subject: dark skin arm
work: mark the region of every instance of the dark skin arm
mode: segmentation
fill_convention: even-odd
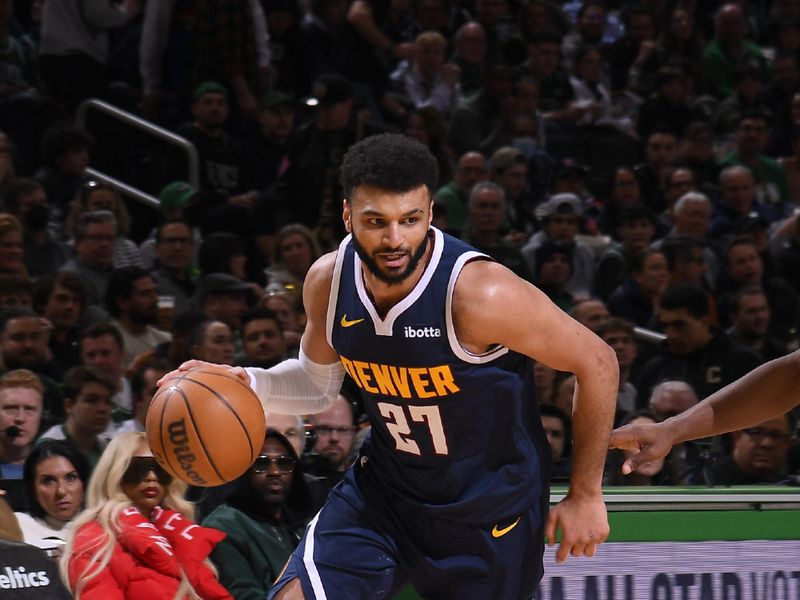
[[[627,425],[612,432],[610,447],[640,451],[623,463],[622,472],[627,475],[642,464],[666,456],[673,444],[734,431],[763,422],[786,413],[800,403],[800,350],[791,354],[768,362],[710,396],[690,409],[661,423],[642,425]]]

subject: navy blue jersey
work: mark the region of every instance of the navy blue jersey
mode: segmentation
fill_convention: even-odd
[[[468,261],[488,259],[466,244],[431,227],[432,257],[416,287],[381,320],[363,285],[362,264],[348,236],[340,246],[335,266],[327,317],[327,338],[361,392],[373,428],[362,450],[383,491],[444,518],[471,523],[487,523],[523,513],[547,492],[549,473],[549,452],[536,407],[531,359],[499,345],[478,356],[463,349],[456,338],[451,309],[454,286],[461,270]]]

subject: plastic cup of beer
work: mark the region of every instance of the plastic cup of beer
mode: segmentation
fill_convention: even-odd
[[[171,330],[172,323],[175,313],[175,296],[158,296],[158,323],[160,329],[167,331]]]

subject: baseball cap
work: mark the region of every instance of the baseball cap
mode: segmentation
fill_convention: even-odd
[[[306,104],[310,106],[330,106],[347,100],[353,98],[352,89],[352,84],[348,79],[340,75],[334,74],[323,74],[314,81],[312,88],[312,93],[310,97],[306,99]]]
[[[262,98],[260,104],[260,108],[263,110],[268,110],[283,104],[289,104],[293,106],[295,103],[294,99],[289,95],[280,91],[275,90],[265,94]]]
[[[251,291],[251,286],[231,275],[226,273],[212,273],[204,276],[199,280],[194,295],[194,299],[201,302],[210,294],[215,293],[246,293]]]
[[[501,172],[506,170],[516,164],[526,164],[525,155],[519,149],[509,146],[505,146],[496,150],[492,155],[489,162],[489,167],[492,172]]]
[[[162,210],[167,210],[183,206],[190,202],[198,193],[189,183],[182,181],[175,181],[164,187],[159,194],[159,198]]]
[[[200,84],[195,90],[192,97],[192,101],[195,102],[199,100],[203,96],[209,93],[217,93],[221,94],[227,98],[228,96],[228,90],[221,84],[215,81],[207,81]]]
[[[583,215],[582,201],[577,195],[570,193],[561,193],[552,196],[545,202],[538,207],[536,211],[540,217],[548,217],[557,214],[573,214],[579,216]]]

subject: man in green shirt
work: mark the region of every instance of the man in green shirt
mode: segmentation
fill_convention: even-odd
[[[113,406],[112,397],[116,390],[115,381],[104,372],[92,367],[75,367],[66,373],[63,383],[64,405],[67,417],[63,424],[55,425],[41,435],[36,443],[46,440],[64,440],[86,456],[92,468],[96,465],[114,430],[111,417]]]
[[[748,111],[741,116],[735,133],[736,148],[724,157],[720,163],[723,168],[728,166],[743,165],[749,168],[756,182],[756,199],[771,208],[779,217],[786,214],[786,203],[790,200],[786,175],[782,167],[773,159],[763,154],[769,133],[769,123],[765,114],[755,111]]]
[[[298,459],[290,442],[277,431],[269,429],[262,448],[253,466],[235,482],[233,493],[204,520],[203,525],[224,531],[227,537],[216,546],[210,557],[218,571],[220,581],[236,600],[263,600],[302,536],[305,526],[318,508],[314,503]]]
[[[475,184],[488,179],[489,175],[485,157],[479,152],[471,151],[462,155],[458,160],[454,180],[440,188],[434,195],[435,202],[444,206],[446,215],[446,225],[448,230],[457,235],[461,234],[466,227],[468,216],[468,204],[470,192]]]
[[[704,72],[707,89],[711,94],[720,99],[724,99],[735,92],[733,74],[736,67],[745,64],[753,64],[759,68],[762,82],[766,83],[769,72],[768,63],[759,46],[746,39],[747,31],[747,23],[739,4],[727,3],[719,9],[715,17],[715,37],[706,47],[703,53]]]

